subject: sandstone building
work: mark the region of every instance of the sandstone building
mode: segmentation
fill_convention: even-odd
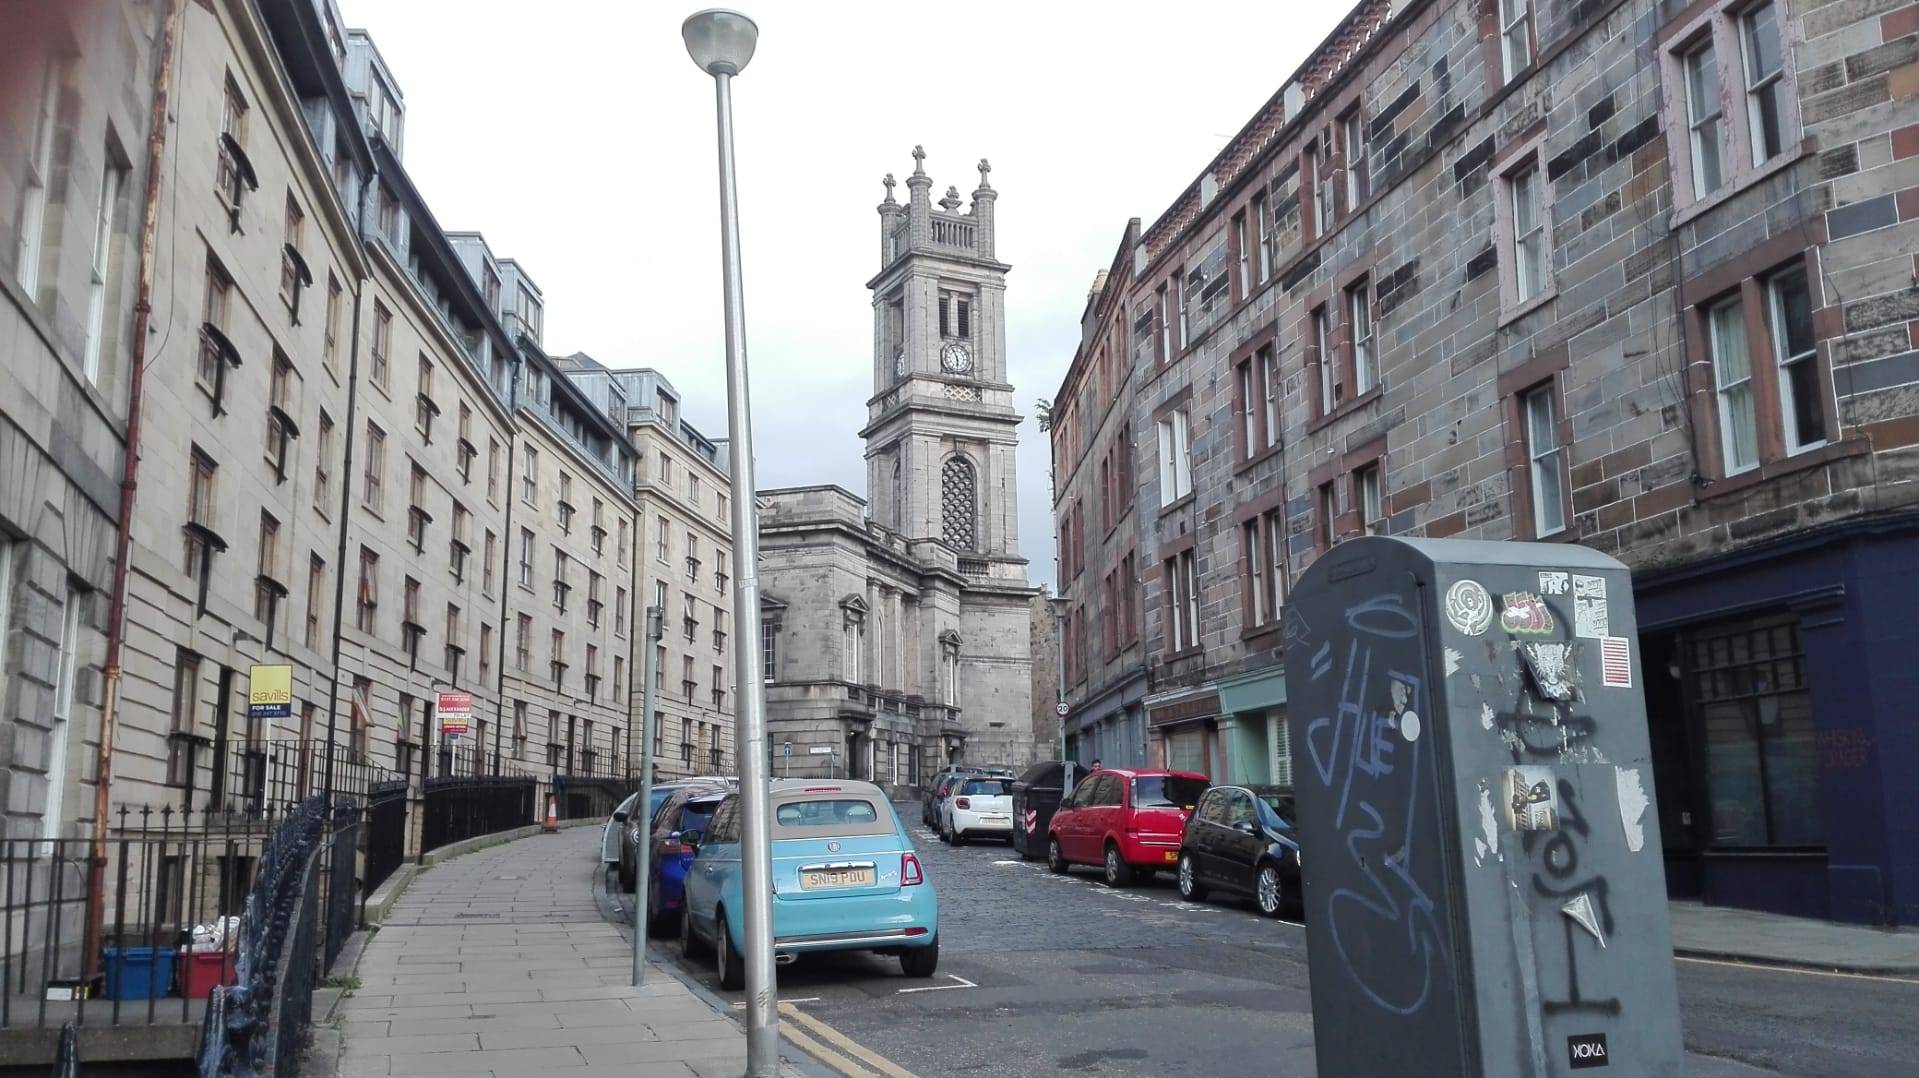
[[[916,784],[946,762],[1022,765],[1033,755],[1031,589],[1017,541],[1015,454],[1018,422],[1006,365],[1003,264],[995,258],[994,201],[985,160],[967,212],[955,186],[936,202],[918,147],[905,203],[896,202],[892,175],[879,208],[881,270],[869,283],[873,296],[873,392],[865,430],[868,499],[831,485],[760,491],[765,678],[775,773],[848,775],[900,786]]]
[[[1362,533],[1582,542],[1632,565],[1668,877],[1675,894],[1849,920],[1909,923],[1919,918],[1919,841],[1899,804],[1918,754],[1909,717],[1917,453],[1913,162],[1919,155],[1919,22],[1912,9],[1854,4],[1649,0],[1562,5],[1526,0],[1364,0],[1136,241],[1125,298],[1132,425],[1131,546],[1137,549],[1149,757],[1230,777],[1286,777],[1282,619],[1288,582],[1334,543]],[[1069,415],[1055,425],[1055,467],[1068,474],[1127,448],[1109,422]],[[1057,508],[1073,564],[1109,566],[1114,540],[1082,536],[1077,485]],[[1075,619],[1110,624],[1102,576],[1084,573],[1065,588]],[[1090,332],[1058,398],[1064,410],[1094,381]]]

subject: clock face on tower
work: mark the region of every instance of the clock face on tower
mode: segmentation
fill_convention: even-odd
[[[949,342],[941,349],[941,362],[943,370],[952,374],[966,374],[972,370],[973,362],[969,349],[965,344],[957,342]]]

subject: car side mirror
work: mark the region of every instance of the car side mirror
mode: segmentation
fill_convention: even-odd
[[[1256,824],[1249,820],[1240,820],[1233,825],[1236,830],[1246,834],[1255,834],[1257,830]]]
[[[679,841],[683,845],[697,850],[704,837],[703,832],[697,828],[679,832]]]
[[[612,818],[616,822],[623,823],[627,821],[628,817],[627,813],[623,811],[615,811]]]

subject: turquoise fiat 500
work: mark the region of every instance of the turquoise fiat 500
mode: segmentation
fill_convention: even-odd
[[[881,789],[861,780],[776,780],[770,784],[774,943],[777,962],[785,963],[808,952],[862,950],[898,956],[905,976],[925,978],[935,974],[939,952],[937,900],[907,833]],[[734,792],[719,805],[705,833],[682,832],[681,841],[697,848],[685,880],[685,914],[681,919],[681,944],[688,957],[715,950],[721,987],[741,988],[745,974],[737,941],[743,937],[740,797]]]

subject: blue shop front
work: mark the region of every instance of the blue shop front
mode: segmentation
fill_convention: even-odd
[[[1680,569],[1634,576],[1661,826],[1670,893],[1715,904],[1864,924],[1919,925],[1919,515],[1905,514],[1807,532]]]

